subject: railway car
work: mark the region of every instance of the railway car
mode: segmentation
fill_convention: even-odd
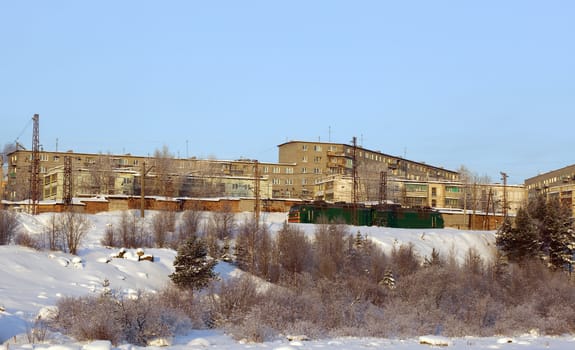
[[[295,223],[321,223],[340,222],[349,224],[353,222],[354,206],[346,203],[339,203],[331,204],[323,202],[317,202],[313,203],[293,205],[290,209],[288,216],[288,222]],[[364,206],[357,206],[357,221],[360,226],[372,226],[372,218],[371,209]]]
[[[347,203],[338,203],[315,202],[311,203],[298,204],[291,207],[288,216],[288,222],[293,223],[318,223],[339,222],[351,224],[355,221],[360,226],[380,226],[400,228],[444,228],[444,222],[441,213],[431,208],[404,208],[398,205],[371,206],[359,205],[354,205]],[[354,220],[354,209],[357,216],[357,221]]]
[[[373,225],[380,226],[400,228],[444,228],[444,221],[441,213],[431,208],[404,208],[399,205],[395,206],[374,207],[372,211],[372,219]]]

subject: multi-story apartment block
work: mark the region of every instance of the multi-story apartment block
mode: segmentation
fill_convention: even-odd
[[[348,144],[325,142],[291,141],[278,145],[278,162],[258,162],[250,159],[228,160],[160,157],[146,157],[129,155],[94,154],[67,152],[40,152],[40,177],[42,181],[42,198],[59,200],[63,197],[64,171],[64,158],[71,159],[73,196],[85,196],[101,194],[118,195],[141,195],[142,175],[145,174],[145,194],[175,197],[255,197],[255,188],[259,187],[260,198],[284,198],[309,200],[320,199],[328,201],[353,201],[354,177],[356,182],[356,198],[360,201],[372,202],[386,199],[408,206],[427,206],[445,208],[458,208],[485,207],[491,211],[502,207],[502,193],[507,193],[508,207],[511,213],[513,204],[522,202],[521,188],[516,189],[509,185],[505,192],[497,185],[477,185],[473,191],[469,184],[461,184],[458,172]],[[3,199],[15,201],[29,198],[31,151],[19,149],[8,155],[7,179]],[[511,193],[517,193],[517,199],[513,199]]]
[[[281,194],[289,193],[292,197],[308,199],[313,199],[314,186],[325,181],[335,175],[348,176],[352,178],[355,164],[356,178],[365,195],[365,200],[374,200],[378,198],[382,174],[386,176],[408,180],[423,181],[451,181],[455,182],[459,180],[458,172],[417,162],[352,145],[337,143],[321,142],[291,141],[279,145],[279,163],[284,164],[291,164],[289,176],[293,179],[289,184],[280,182],[277,191]]]
[[[393,177],[386,180],[380,189],[378,202],[380,201],[384,203],[389,201],[412,207],[428,207],[452,209],[464,209],[486,213],[503,213],[504,203],[506,204],[508,214],[515,215],[518,208],[524,204],[524,187],[520,185],[486,184],[465,184],[460,182],[438,181],[417,181]],[[317,183],[315,192],[315,199],[333,202],[352,202],[352,193],[353,179],[348,176],[333,175]],[[358,189],[360,202],[368,201],[364,186],[360,185]]]
[[[571,165],[562,168],[538,175],[525,180],[525,185],[527,192],[527,198],[531,199],[541,194],[548,198],[558,198],[562,204],[570,207],[575,217],[575,165]]]
[[[267,170],[272,168],[269,163],[257,163],[251,160],[226,161],[214,160],[158,158],[127,155],[93,154],[66,152],[51,152],[41,151],[40,156],[40,178],[42,182],[41,199],[61,199],[63,194],[64,160],[67,157],[71,158],[73,196],[81,196],[101,194],[116,195],[139,195],[141,187],[141,174],[145,173],[146,195],[166,195],[174,197],[254,196],[256,171],[259,179],[259,194],[261,198],[271,198],[272,191]],[[29,198],[30,165],[33,152],[26,150],[17,150],[8,155],[8,173],[4,198],[13,201]],[[273,164],[275,168],[282,165]]]

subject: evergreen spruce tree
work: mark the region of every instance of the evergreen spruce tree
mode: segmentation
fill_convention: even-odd
[[[504,253],[502,254],[508,255],[513,250],[514,246],[515,231],[513,227],[513,223],[509,217],[506,217],[496,233],[496,244],[499,249]]]
[[[547,227],[548,219],[548,214],[547,201],[545,195],[539,194],[538,196],[530,200],[528,204],[528,212],[533,221],[539,236],[539,248],[543,257],[548,256],[549,252],[550,238],[550,233]]]
[[[207,286],[216,276],[213,269],[217,261],[208,258],[208,251],[206,242],[203,239],[193,236],[188,239],[178,248],[178,252],[173,263],[176,271],[169,276],[173,283],[179,287],[184,289],[199,290]]]
[[[535,257],[539,255],[539,250],[540,242],[537,227],[526,209],[519,207],[515,220],[515,227],[512,227],[511,220],[507,218],[497,234],[496,243],[505,254],[510,261],[519,262],[529,258]]]
[[[393,273],[389,268],[385,273],[385,274],[383,278],[379,283],[380,285],[389,289],[395,289],[396,285],[395,277],[394,277]]]
[[[550,265],[555,268],[571,268],[573,261],[573,256],[575,244],[575,235],[573,228],[570,209],[565,206],[561,205],[559,199],[553,199],[548,202],[547,216],[545,221],[548,234],[549,234],[549,243],[548,248]]]
[[[425,257],[424,264],[425,267],[441,266],[444,264],[441,260],[440,254],[438,250],[436,248],[432,248],[431,256],[429,257]]]

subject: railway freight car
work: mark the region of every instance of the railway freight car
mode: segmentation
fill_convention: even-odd
[[[288,222],[295,223],[326,223],[337,222],[351,224],[355,222],[360,226],[380,226],[400,228],[444,228],[444,222],[441,213],[431,208],[404,208],[398,205],[378,205],[374,206],[358,205],[354,205],[347,203],[336,203],[314,202],[312,203],[298,204],[291,207],[288,216]]]

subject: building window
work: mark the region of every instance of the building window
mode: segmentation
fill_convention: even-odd
[[[308,159],[307,155],[304,155],[302,159],[303,162],[307,162],[308,160]]]
[[[437,196],[437,189],[436,187],[432,187],[431,190],[431,195],[433,196]],[[434,204],[433,206],[435,206]]]
[[[445,191],[451,193],[458,193],[460,192],[460,188],[455,186],[446,186]]]
[[[308,145],[304,144],[303,146],[302,144],[302,149],[303,151],[307,151],[308,149]]]
[[[293,174],[293,168],[289,167],[288,166],[285,170],[286,174]]]
[[[321,150],[322,152],[322,146],[320,145],[314,145],[314,151],[320,152]]]
[[[285,182],[286,185],[293,185],[293,179],[286,179]]]
[[[314,174],[321,174],[321,169],[319,168],[314,168]]]
[[[308,173],[307,172],[307,168],[305,167],[304,167],[301,169],[301,173],[304,174]]]
[[[423,184],[406,184],[405,187],[407,192],[427,192],[427,185]]]
[[[305,178],[303,179],[302,180],[302,185],[307,185],[308,184],[308,180]]]
[[[318,156],[314,157],[314,163],[320,163],[322,158],[321,156]]]
[[[277,173],[276,174],[281,172],[281,168],[279,167],[274,167],[273,169],[273,173]]]
[[[281,184],[281,183],[280,179],[276,178],[274,178],[272,179],[272,183],[273,185],[277,185]]]

